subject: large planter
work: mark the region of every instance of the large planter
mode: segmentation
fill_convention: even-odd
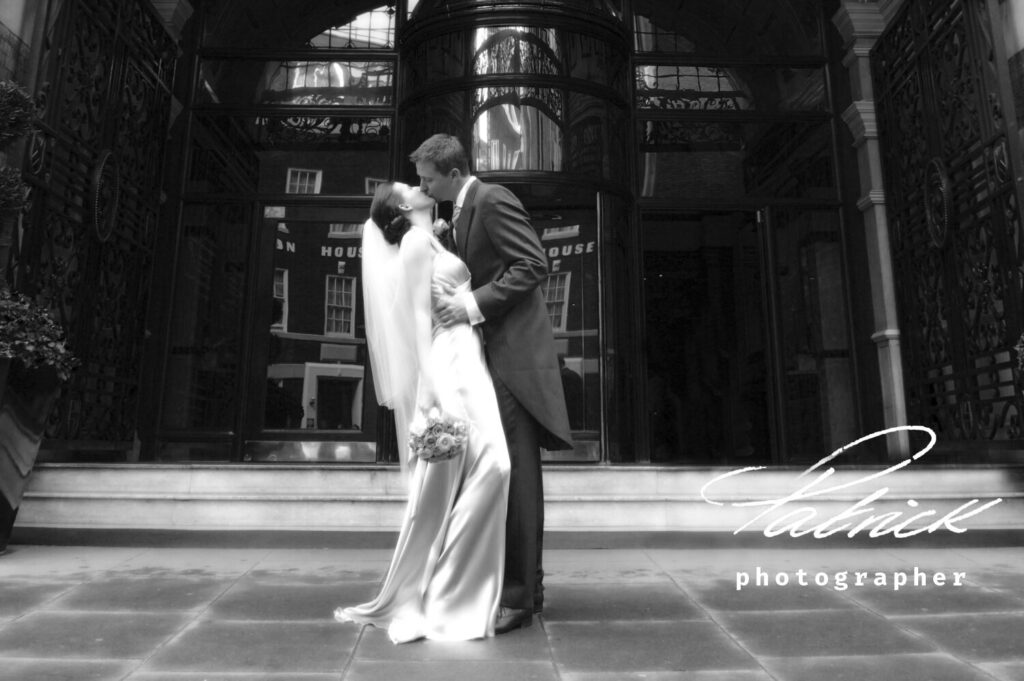
[[[37,457],[44,434],[46,421],[60,390],[60,381],[55,370],[50,367],[27,369],[20,362],[0,358],[0,553],[6,549],[21,500]]]

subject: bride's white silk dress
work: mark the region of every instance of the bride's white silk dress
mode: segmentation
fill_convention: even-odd
[[[430,360],[435,386],[443,410],[466,419],[470,424],[466,455],[444,462],[428,463],[413,458],[408,499],[395,552],[376,599],[366,604],[335,610],[335,619],[385,627],[395,644],[418,639],[461,640],[493,636],[501,589],[504,564],[505,528],[510,462],[491,379],[486,366],[479,333],[466,323],[445,329],[434,319]],[[469,273],[464,263],[434,242],[432,300],[445,286],[460,291],[469,290]]]

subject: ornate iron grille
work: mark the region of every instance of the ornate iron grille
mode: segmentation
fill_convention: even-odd
[[[875,47],[872,58],[897,290],[909,421],[935,428],[942,442],[957,443],[957,450],[983,449],[993,440],[1021,440],[1021,383],[1014,346],[1021,332],[1022,255],[1020,213],[1015,192],[997,78],[996,54],[985,2],[977,0],[931,0],[908,3]]]
[[[51,438],[77,441],[82,449],[130,446],[135,434],[136,408],[150,265],[160,199],[162,157],[170,109],[170,87],[175,56],[174,45],[149,5],[142,0],[82,0],[65,2],[53,24],[42,63],[45,82],[40,93],[45,105],[44,119],[32,141],[27,176],[31,189],[28,225],[17,263],[19,288],[48,298],[69,331],[70,341],[83,362],[53,413],[46,435]]]

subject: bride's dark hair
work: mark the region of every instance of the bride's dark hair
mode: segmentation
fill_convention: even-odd
[[[388,182],[377,185],[370,209],[370,217],[376,223],[383,233],[385,240],[391,244],[398,244],[411,226],[410,220],[398,209],[402,201],[402,196],[395,188],[395,182]]]

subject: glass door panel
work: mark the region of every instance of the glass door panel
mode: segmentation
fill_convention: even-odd
[[[774,304],[777,329],[777,391],[782,439],[777,462],[791,464],[813,463],[836,449],[860,437],[855,380],[849,330],[850,319],[846,290],[838,210],[825,208],[774,208],[766,212],[774,279]],[[842,463],[856,463],[849,456]]]
[[[534,196],[535,187],[510,185],[518,193],[529,213],[548,259],[549,274],[541,289],[546,302],[554,334],[574,444],[574,450],[543,452],[544,461],[596,461],[600,459],[601,421],[601,376],[598,224],[595,191],[568,190],[555,197]]]
[[[263,207],[263,246],[272,256],[261,258],[267,272],[260,277],[261,293],[256,304],[256,327],[265,339],[256,353],[254,374],[262,377],[263,407],[249,418],[253,435],[245,444],[246,460],[374,461],[377,410],[367,358],[362,308],[360,239],[367,206],[301,204]]]
[[[764,282],[762,233],[753,212],[694,212],[647,213],[642,218],[644,243],[643,258],[647,354],[647,416],[650,462],[660,464],[758,465],[770,462],[773,453],[769,397],[769,335],[766,320],[767,289]]]

